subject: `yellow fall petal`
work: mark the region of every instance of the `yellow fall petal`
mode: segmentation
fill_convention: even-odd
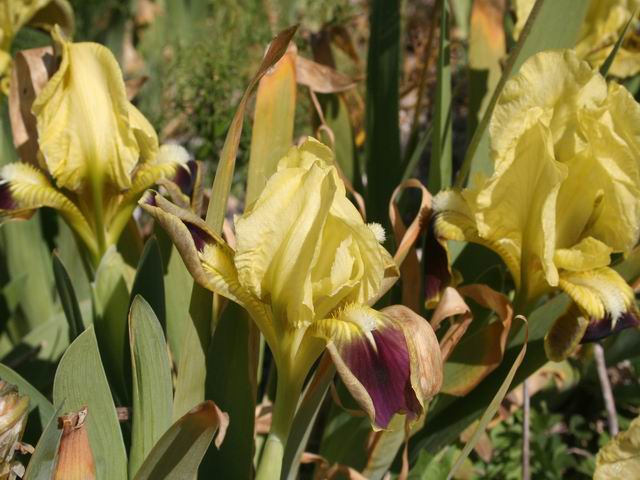
[[[95,243],[90,227],[85,218],[73,202],[62,193],[55,189],[43,173],[31,165],[17,162],[6,165],[0,169],[0,220],[4,217],[23,219],[31,217],[35,210],[42,207],[50,207],[56,209],[65,219],[74,230],[79,234],[90,249],[95,249]]]
[[[219,235],[212,231],[206,223],[196,215],[169,202],[155,192],[149,191],[139,202],[141,207],[156,219],[167,233],[179,252],[188,270],[198,284],[235,302],[244,307],[254,319],[271,347],[275,346],[276,338],[270,311],[266,305],[261,302],[239,283],[234,257],[235,253]]]
[[[32,109],[37,119],[40,146],[47,168],[59,186],[78,191],[84,187],[88,176],[113,184],[116,189],[123,190],[131,187],[131,175],[138,162],[154,157],[157,151],[157,139],[151,127],[144,118],[127,100],[121,72],[114,56],[107,48],[95,43],[73,43],[65,41],[58,30],[54,30],[54,38],[62,50],[62,61],[58,70],[35,100]]]
[[[614,326],[618,318],[631,307],[634,301],[633,291],[620,275],[610,268],[604,267],[582,272],[561,272],[559,286],[575,301],[588,318],[601,319],[608,315],[612,317]]]

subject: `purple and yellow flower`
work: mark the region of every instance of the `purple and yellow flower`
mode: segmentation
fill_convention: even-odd
[[[404,306],[394,306],[378,311],[370,306],[378,297],[385,278],[399,275],[393,259],[380,243],[385,238],[381,225],[366,224],[346,195],[345,187],[336,170],[331,150],[314,139],[308,139],[301,147],[293,148],[279,162],[277,171],[268,181],[260,196],[236,221],[237,249],[233,250],[197,216],[172,204],[151,191],[139,202],[169,234],[194,278],[201,285],[238,303],[248,311],[260,329],[274,356],[278,374],[278,388],[270,442],[284,443],[303,383],[315,361],[324,350],[328,350],[345,384],[367,413],[375,429],[386,429],[393,415],[399,413],[414,419],[423,414],[425,402],[439,390],[442,380],[442,362],[436,337],[428,322]]]
[[[0,168],[0,220],[29,218],[37,208],[46,207],[57,209],[86,247],[95,264],[109,246],[115,244],[144,191],[160,179],[174,179],[180,184],[191,185],[191,178],[196,176],[195,166],[184,149],[175,145],[158,146],[157,135],[148,121],[127,98],[121,71],[113,54],[105,47],[95,43],[73,43],[65,40],[59,28],[54,28],[53,36],[61,51],[61,64],[33,102],[32,111],[37,122],[39,152],[37,166],[25,163],[12,163]]]
[[[592,341],[638,323],[633,290],[610,265],[612,253],[628,253],[637,244],[640,226],[640,106],[625,88],[613,82],[609,84],[572,50],[544,52],[531,57],[505,86],[490,123],[491,153],[495,172],[488,178],[478,177],[470,188],[442,192],[434,198],[433,233],[438,240],[429,251],[431,265],[440,273],[447,261],[442,246],[446,240],[462,240],[485,245],[501,256],[512,276],[523,305],[532,305],[544,295],[561,289],[572,299],[573,305],[554,325],[544,340],[548,356],[553,359],[565,358],[582,341]]]

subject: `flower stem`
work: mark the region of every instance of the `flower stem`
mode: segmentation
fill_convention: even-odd
[[[105,230],[103,204],[103,199],[104,187],[101,176],[97,175],[94,173],[90,175],[91,199],[91,203],[93,211],[95,233],[98,252],[97,258],[101,258],[108,248]]]
[[[278,374],[276,396],[272,417],[272,424],[258,468],[256,480],[276,480],[280,478],[285,447],[287,441],[300,395],[303,382],[288,374],[287,369],[278,369]]]

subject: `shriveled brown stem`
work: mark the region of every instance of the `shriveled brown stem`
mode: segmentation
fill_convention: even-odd
[[[593,348],[596,365],[607,415],[608,425],[608,429],[611,436],[616,435],[619,431],[616,408],[611,385],[607,370],[603,347],[599,343],[595,343]]]

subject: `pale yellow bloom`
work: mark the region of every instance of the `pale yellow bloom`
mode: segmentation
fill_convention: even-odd
[[[397,276],[397,267],[389,254],[379,242],[382,228],[378,225],[367,225],[346,195],[345,187],[336,170],[331,149],[310,138],[300,148],[294,148],[279,162],[277,171],[268,181],[260,196],[236,221],[237,250],[233,250],[197,216],[170,203],[152,192],[139,202],[165,229],[176,245],[195,280],[203,286],[240,304],[250,313],[272,350],[278,370],[278,394],[276,405],[288,405],[289,412],[274,414],[274,427],[283,437],[282,417],[292,415],[304,379],[322,351],[327,347],[348,388],[370,416],[374,427],[386,428],[394,413],[405,413],[413,417],[422,413],[424,402],[438,391],[442,380],[440,352],[435,335],[427,321],[405,307],[397,306],[378,311],[368,306],[378,298],[385,276]]]
[[[104,46],[94,43],[73,43],[66,41],[57,28],[53,33],[56,41],[62,49],[62,61],[57,71],[33,103],[33,112],[37,119],[40,146],[47,169],[56,181],[57,185],[75,191],[82,191],[94,177],[96,182],[112,184],[118,191],[131,187],[131,176],[138,163],[143,163],[155,157],[158,149],[158,140],[153,128],[140,112],[127,100],[124,82],[118,64],[112,53]]]
[[[592,67],[599,68],[605,61],[634,11],[640,4],[640,0],[590,0],[589,8],[579,34],[575,48],[579,58],[588,61]],[[609,71],[611,75],[622,78],[635,75],[640,72],[640,44],[635,26],[631,25],[622,46],[618,51],[614,62]],[[514,0],[514,8],[517,20],[513,33],[515,38],[518,38],[535,3],[535,0]]]
[[[468,190],[442,192],[434,198],[435,233],[443,239],[465,240],[486,245],[502,257],[511,273],[524,303],[530,304],[543,295],[559,288],[565,291],[579,307],[579,312],[589,320],[576,327],[577,317],[564,317],[561,331],[567,331],[569,320],[575,328],[572,338],[563,338],[558,331],[552,330],[553,345],[548,341],[548,353],[555,357],[564,356],[578,341],[596,338],[635,322],[633,292],[621,277],[609,267],[611,252],[627,253],[637,243],[640,226],[640,107],[623,87],[615,83],[608,84],[571,50],[539,53],[527,61],[518,74],[508,81],[499,100],[490,124],[491,145],[494,173],[490,178],[478,178]]]
[[[72,8],[66,0],[3,0],[0,4],[0,91],[6,95],[9,90],[9,80],[12,63],[11,50],[12,42],[21,28],[27,25],[49,29],[57,23],[69,33],[73,32],[74,24]]]
[[[127,99],[121,71],[113,54],[105,47],[95,43],[72,43],[64,39],[60,30],[55,27],[53,35],[61,50],[61,61],[58,69],[35,99],[32,109],[37,121],[40,169],[22,163],[10,164],[0,168],[0,220],[7,218],[27,218],[38,208],[44,206],[56,208],[83,241],[96,263],[109,245],[115,244],[144,190],[161,179],[175,179],[172,191],[189,190],[189,196],[198,170],[185,150],[175,144],[159,147],[156,133],[144,116]]]

